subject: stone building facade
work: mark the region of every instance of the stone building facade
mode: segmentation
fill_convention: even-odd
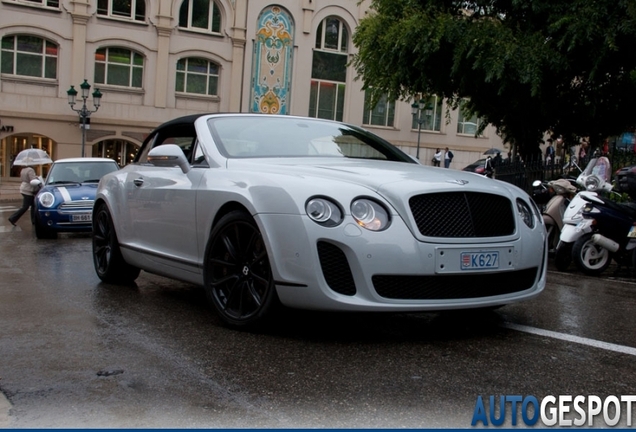
[[[426,99],[419,124],[411,113],[411,101],[383,101],[371,110],[366,104],[362,83],[348,64],[354,49],[352,36],[359,21],[368,10],[368,1],[349,0],[168,0],[0,0],[0,183],[15,182],[20,170],[10,163],[23,148],[44,148],[54,159],[80,156],[84,147],[86,156],[104,156],[114,158],[123,166],[131,161],[144,138],[155,126],[174,117],[201,112],[256,112],[329,118],[363,126],[415,156],[419,145],[420,160],[428,165],[436,148],[450,147],[456,156],[451,167],[460,168],[479,158],[483,151],[491,147],[504,148],[493,127],[487,127],[483,135],[475,138],[474,131],[479,119],[465,118],[460,111],[452,111],[447,120],[445,103],[433,96]],[[98,87],[103,96],[99,110],[90,114],[90,127],[82,130],[80,116],[69,107],[67,92],[72,86],[79,92],[84,80],[91,85],[90,94]],[[90,95],[85,103],[89,110],[94,110]],[[79,96],[75,109],[81,108],[83,100]]]

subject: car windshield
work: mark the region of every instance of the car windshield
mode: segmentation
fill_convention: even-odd
[[[285,118],[255,115],[238,117],[221,117],[208,120],[208,125],[221,153],[230,158],[285,157],[326,157],[375,159],[416,163],[410,157],[389,143],[362,130],[334,122],[293,118]]]
[[[102,176],[118,169],[116,162],[74,162],[54,163],[47,177],[46,184],[79,183],[98,182]]]

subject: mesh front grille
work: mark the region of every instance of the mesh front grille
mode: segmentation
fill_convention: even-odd
[[[510,271],[493,274],[475,274],[416,276],[384,275],[374,275],[372,279],[376,292],[382,297],[392,299],[432,300],[438,300],[487,297],[523,291],[532,287],[537,276],[538,267],[516,271]]]
[[[320,241],[317,246],[321,268],[326,281],[330,288],[336,292],[345,295],[355,295],[356,289],[352,274],[346,257],[343,251],[333,244]]]
[[[444,192],[440,193],[424,194],[412,197],[409,202],[411,210],[421,235],[432,237],[462,238],[479,237],[494,237],[512,235],[515,229],[515,221],[512,204],[506,197],[492,194],[473,192]]]

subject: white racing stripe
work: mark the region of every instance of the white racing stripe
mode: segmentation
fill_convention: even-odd
[[[599,341],[592,339],[555,332],[507,322],[505,322],[500,325],[505,328],[527,333],[556,339],[580,344],[602,349],[615,352],[636,356],[636,348],[615,344]]]
[[[66,187],[57,187],[58,190],[62,196],[64,202],[68,202],[72,201],[72,199]]]

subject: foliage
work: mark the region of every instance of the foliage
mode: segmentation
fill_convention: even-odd
[[[530,155],[538,151],[538,144],[546,131],[567,136],[589,136],[593,146],[598,146],[604,137],[621,133],[636,122],[632,106],[636,100],[636,10],[635,0],[481,0],[471,1],[449,0],[371,0],[371,10],[356,29],[352,40],[358,49],[351,62],[375,101],[383,94],[406,100],[425,95],[435,94],[449,99],[452,107],[457,107],[462,98],[469,98],[467,109],[495,126],[505,141],[516,145],[521,154]]]

